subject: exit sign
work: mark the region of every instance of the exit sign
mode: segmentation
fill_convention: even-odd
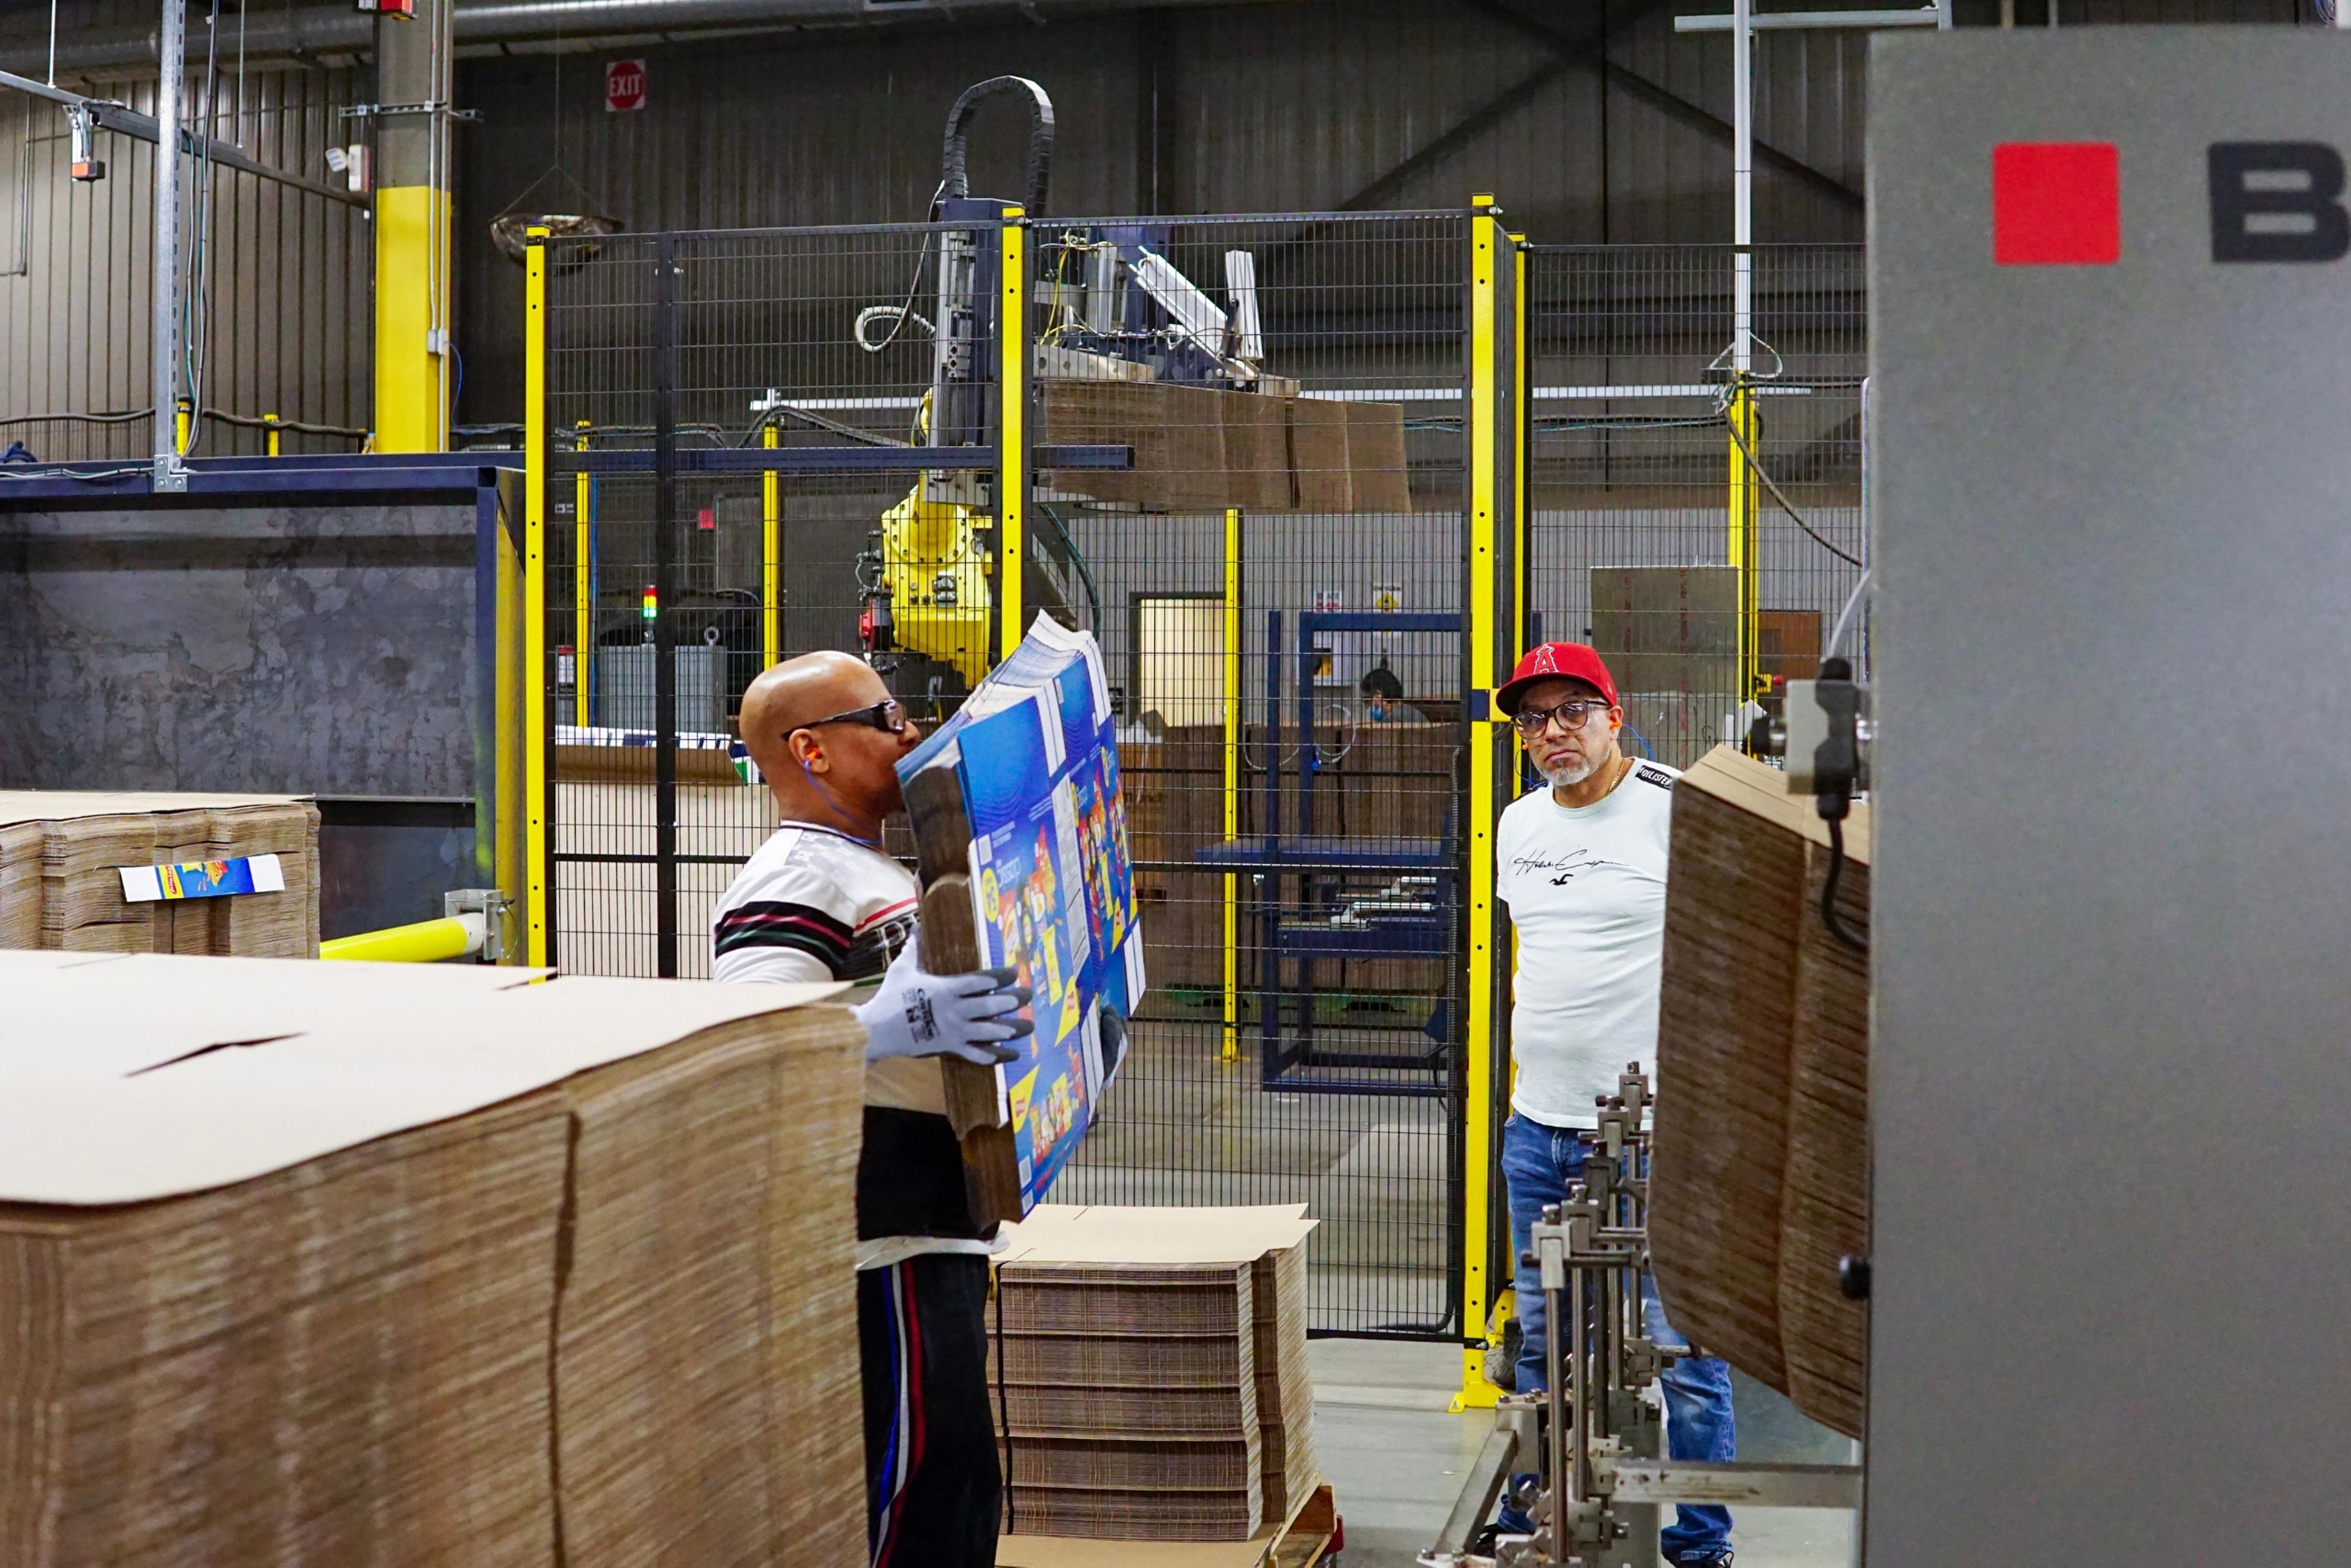
[[[605,99],[608,112],[622,112],[642,110],[645,105],[646,74],[644,63],[641,58],[608,62],[605,79]]]

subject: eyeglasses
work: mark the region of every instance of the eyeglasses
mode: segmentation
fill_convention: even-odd
[[[1531,737],[1541,735],[1554,718],[1559,720],[1563,729],[1572,732],[1583,726],[1591,711],[1608,709],[1612,705],[1604,698],[1569,700],[1548,708],[1522,706],[1512,716],[1514,724],[1522,734]]]
[[[794,727],[799,730],[840,723],[856,724],[891,734],[901,734],[906,729],[908,721],[901,705],[896,699],[887,699],[869,706],[820,718]]]

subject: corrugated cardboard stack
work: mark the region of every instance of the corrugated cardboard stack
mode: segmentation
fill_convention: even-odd
[[[1252,511],[1403,512],[1411,510],[1402,404],[1106,379],[1050,379],[1040,382],[1043,438],[1054,444],[1122,445],[1133,450],[1131,469],[1057,471],[1051,483],[1101,501],[1130,503],[1166,512],[1244,507]]]
[[[1284,1519],[1312,1487],[1318,1476],[1311,1438],[1312,1385],[1307,1354],[1306,1311],[1307,1275],[1303,1245],[1279,1249],[1259,1257],[1254,1268],[1255,1355],[1262,1456],[1262,1486],[1268,1519]]]
[[[0,792],[0,944],[74,951],[297,957],[316,956],[318,945],[318,810],[295,797],[101,792]],[[124,895],[120,870],[277,854],[284,890],[208,898],[130,902]],[[28,878],[23,863],[28,853],[37,857],[37,874]]]
[[[854,1383],[852,1176],[859,1134],[860,1031],[841,1009],[801,1006],[830,988],[723,988],[573,979],[528,986],[535,972],[0,952],[13,1025],[0,1046],[0,1560],[16,1568],[417,1563],[787,1563],[835,1568],[863,1562],[862,1440]]]
[[[1217,1210],[1044,1207],[1018,1227],[999,1266],[999,1423],[1008,1433],[1008,1531],[1019,1536],[1153,1541],[1244,1541],[1290,1513],[1313,1488],[1310,1383],[1304,1364],[1303,1241],[1312,1227],[1301,1207]]]
[[[1867,960],[1830,936],[1817,909],[1828,853],[1826,831],[1810,799],[1787,795],[1782,773],[1723,747],[1701,758],[1675,788],[1662,984],[1651,1238],[1661,1292],[1677,1330],[1788,1396],[1804,1413],[1847,1436],[1861,1436],[1866,1376],[1865,1310],[1840,1291],[1839,1260],[1868,1251]],[[1870,827],[1867,807],[1856,807],[1844,830],[1847,862],[1839,883],[1839,917],[1851,930],[1867,929]]]
[[[40,946],[42,847],[44,835],[37,823],[0,822],[0,949],[27,949]]]

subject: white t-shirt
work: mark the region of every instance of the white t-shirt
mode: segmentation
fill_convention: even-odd
[[[906,869],[871,845],[823,826],[786,821],[757,852],[717,901],[714,915],[714,979],[724,982],[852,982],[846,1003],[865,1000],[915,931],[919,886]],[[868,1064],[864,1072],[865,1147],[859,1169],[860,1271],[887,1266],[909,1257],[940,1253],[988,1253],[1003,1243],[968,1235],[938,1234],[925,1228],[944,1224],[941,1207],[964,1210],[962,1162],[945,1118],[944,1084],[936,1060],[898,1058]],[[937,1118],[937,1131],[928,1137],[911,1130],[920,1117]]]
[[[1614,1092],[1619,1076],[1631,1061],[1653,1071],[1657,1025],[1672,789],[1677,769],[1636,760],[1609,794],[1587,808],[1562,808],[1549,789],[1520,798],[1503,811],[1497,834],[1498,893],[1508,904],[1519,937],[1511,1038],[1518,1073],[1511,1108],[1532,1120],[1557,1128],[1597,1125],[1596,1097]]]
[[[714,921],[714,980],[794,983],[849,981],[856,988],[841,1000],[852,1005],[865,999],[914,930],[919,889],[907,869],[868,844],[822,826],[788,821],[762,844],[717,901]],[[944,1085],[936,1061],[900,1058],[867,1067],[864,1103],[945,1115]]]

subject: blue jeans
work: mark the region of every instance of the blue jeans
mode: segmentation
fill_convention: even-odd
[[[1581,1179],[1590,1148],[1589,1134],[1545,1126],[1513,1113],[1503,1129],[1500,1164],[1508,1186],[1512,1256],[1520,1260],[1529,1248],[1531,1228],[1546,1205],[1565,1201],[1570,1186]],[[1729,1368],[1719,1358],[1677,1359],[1662,1375],[1669,1458],[1687,1461],[1728,1461],[1736,1458],[1735,1426]],[[1704,1563],[1729,1550],[1729,1511],[1717,1506],[1678,1506],[1677,1522],[1660,1531],[1662,1552],[1671,1563]],[[1515,1388],[1521,1394],[1544,1388],[1546,1313],[1539,1270],[1520,1260],[1514,1270],[1516,1312],[1521,1327],[1522,1347]],[[1653,1278],[1644,1275],[1645,1319],[1648,1336],[1663,1347],[1682,1347],[1686,1342],[1667,1324]],[[1530,1528],[1516,1511],[1505,1509],[1500,1522],[1507,1531]]]

